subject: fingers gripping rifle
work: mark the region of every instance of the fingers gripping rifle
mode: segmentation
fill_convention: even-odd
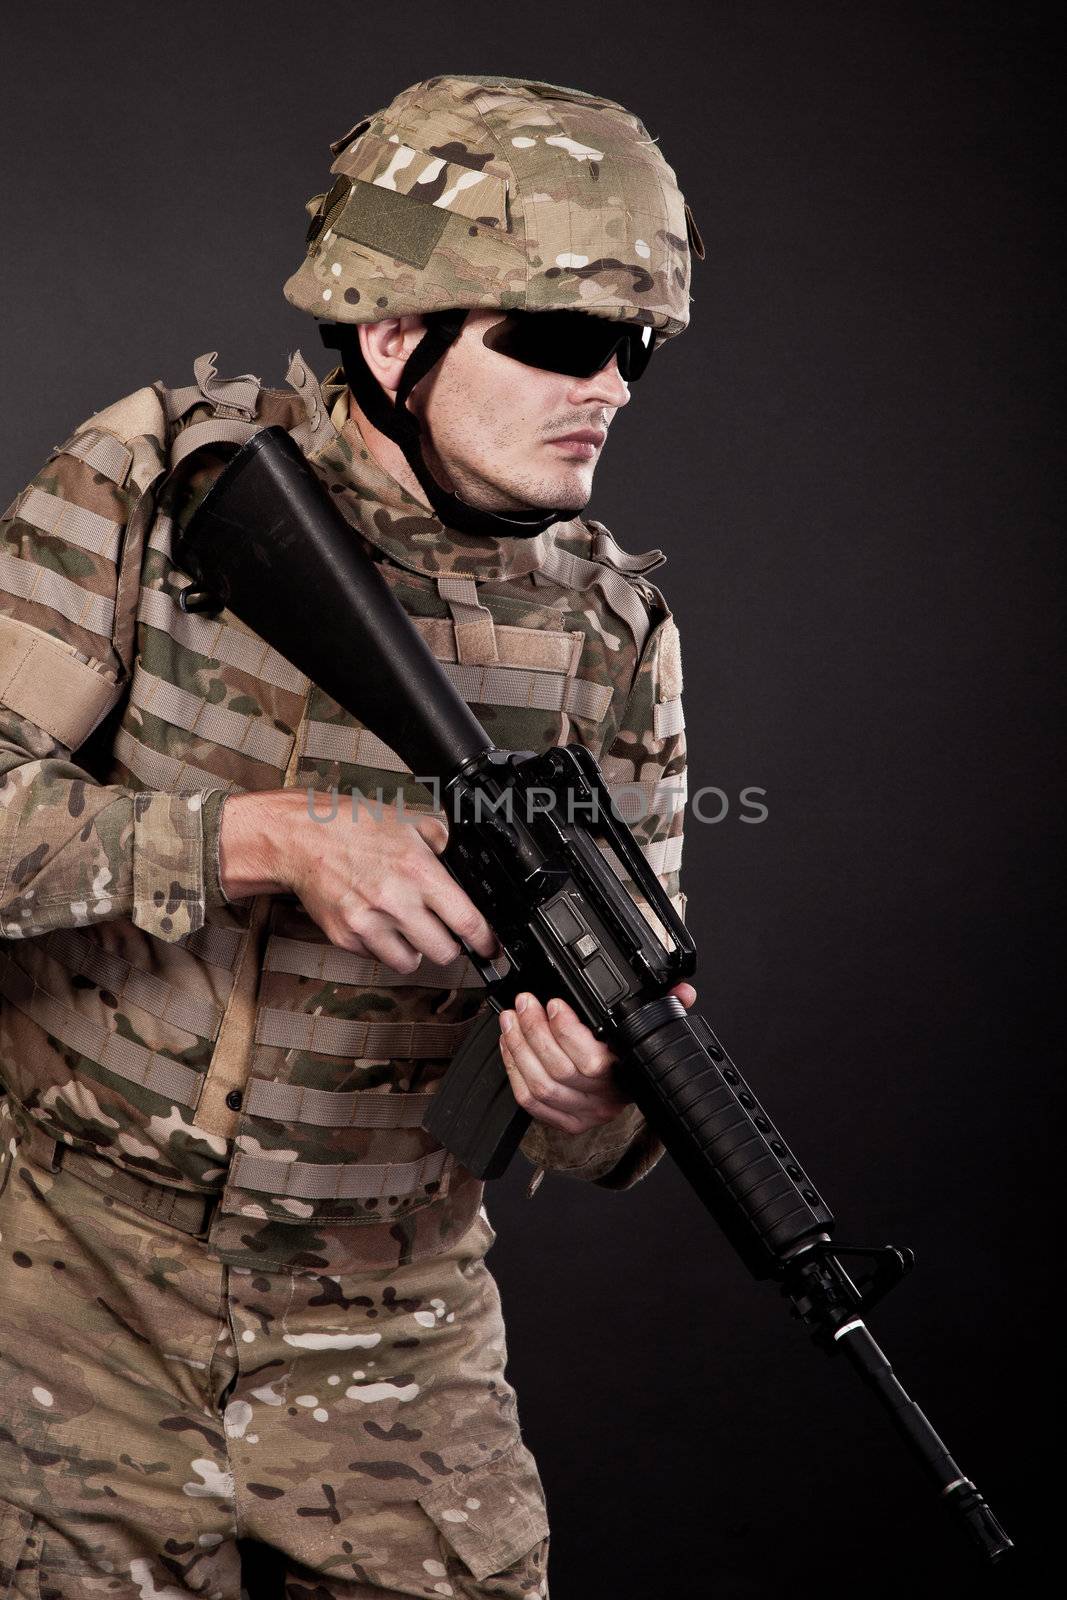
[[[498,750],[457,692],[292,440],[278,427],[256,434],[227,465],[174,547],[177,562],[194,581],[181,597],[187,609],[230,610],[399,754],[418,779],[443,795],[450,836],[441,859],[494,929],[504,953],[490,962],[468,950],[485,982],[490,1005],[448,1069],[424,1125],[475,1175],[489,1177],[504,1171],[530,1120],[514,1100],[499,1050],[497,1016],[523,991],[567,1000],[586,1024],[618,1054],[628,1088],[654,1131],[756,1278],[775,1279],[822,1348],[842,1351],[886,1406],[893,1421],[988,1558],[995,1561],[1012,1546],[993,1514],[899,1382],[866,1326],[863,1313],[911,1267],[910,1250],[833,1244],[834,1216],[704,1018],[688,1014],[668,989],[695,970],[696,947],[625,823],[617,820],[597,762],[574,744],[539,752]],[[628,874],[662,926],[662,939],[623,886]],[[865,1274],[852,1276],[845,1259],[860,1261]]]

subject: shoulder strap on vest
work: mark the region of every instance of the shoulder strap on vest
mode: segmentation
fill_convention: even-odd
[[[635,554],[625,551],[619,546],[610,532],[603,524],[592,519],[584,519],[593,536],[591,555],[592,559],[603,562],[625,573],[643,573],[653,570],[666,563],[666,555],[659,547]]]
[[[217,443],[241,445],[263,425],[256,421],[260,397],[266,387],[251,373],[230,380],[218,377],[214,363],[216,351],[199,356],[194,364],[194,384],[163,392],[167,419],[171,427],[196,406],[210,405],[213,415],[180,429],[169,452],[168,468],[173,469],[197,450]],[[293,353],[286,378],[304,407],[305,420],[291,430],[294,440],[307,454],[321,448],[334,433],[328,407],[318,380],[299,351]]]
[[[218,378],[214,363],[218,352],[210,352],[199,356],[194,363],[194,384],[174,389],[163,389],[163,395],[171,437],[167,454],[167,470],[171,471],[198,449],[220,443],[241,445],[257,430],[254,420],[261,385],[259,379],[250,373],[231,380]],[[174,425],[196,407],[206,405],[211,408],[212,416],[184,427],[174,435]]]
[[[666,555],[658,547],[635,555],[621,549],[604,525],[591,519],[582,519],[592,536],[589,556],[582,556],[553,544],[539,564],[539,572],[565,587],[580,590],[595,588],[609,607],[625,621],[633,637],[640,658],[654,618],[650,613],[658,601],[666,609],[665,602],[656,587],[639,576],[665,563]]]
[[[464,664],[492,662],[499,659],[494,622],[490,611],[479,599],[476,584],[468,577],[440,576],[436,580],[437,592],[448,605],[454,629],[457,661]]]
[[[217,357],[217,351],[200,355],[194,363],[194,384],[165,391],[168,421],[176,422],[196,405],[209,404],[217,416],[250,421],[254,418],[261,383],[255,375],[248,374],[229,380],[219,378],[214,364]]]
[[[633,636],[639,657],[643,649],[650,628],[650,618],[644,602],[632,581],[613,567],[587,558],[553,545],[540,561],[539,570],[562,587],[577,590],[596,589],[606,605],[624,621]]]

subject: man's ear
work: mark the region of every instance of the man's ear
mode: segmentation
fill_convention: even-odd
[[[395,396],[406,361],[423,336],[426,326],[422,317],[416,314],[409,314],[399,317],[387,318],[377,322],[360,325],[358,330],[361,350],[368,367],[383,388]]]

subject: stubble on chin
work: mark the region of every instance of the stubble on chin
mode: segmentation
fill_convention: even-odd
[[[568,470],[560,470],[560,460],[546,462],[541,459],[532,463],[523,471],[518,471],[507,485],[508,491],[525,499],[527,504],[545,509],[555,508],[576,514],[584,509],[591,500],[596,461],[585,467],[575,466]],[[551,456],[555,452],[545,451],[538,454]]]
[[[519,498],[528,506],[545,510],[556,509],[576,515],[587,506],[591,497],[591,486],[577,479],[569,477],[561,481],[541,478],[521,484],[508,485],[509,492]]]
[[[539,473],[531,471],[502,474],[489,478],[469,472],[454,473],[456,492],[469,503],[482,509],[507,512],[524,509],[557,509],[575,516],[588,505],[592,491],[592,479],[586,480],[578,474],[558,474]]]

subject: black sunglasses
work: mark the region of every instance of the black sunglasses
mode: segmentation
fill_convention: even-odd
[[[581,311],[513,311],[485,330],[481,341],[489,348],[527,366],[586,379],[603,370],[617,353],[619,373],[627,383],[638,380],[647,368],[654,346],[654,332],[651,326],[614,321]]]

